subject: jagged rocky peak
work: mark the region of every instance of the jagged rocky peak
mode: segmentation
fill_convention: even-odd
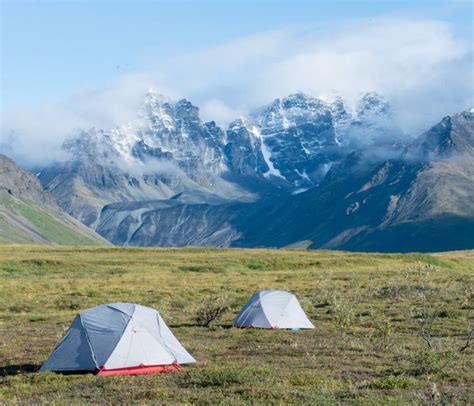
[[[331,112],[328,104],[321,100],[305,94],[301,92],[288,95],[284,98],[275,100],[267,107],[259,121],[263,131],[271,131],[279,129],[286,129],[292,126],[301,124],[305,122],[322,119],[323,117],[330,118]]]
[[[158,93],[151,88],[146,94],[144,98],[144,101],[138,113],[138,117],[148,125],[150,130],[161,131],[173,131],[175,127],[173,103],[170,99]]]
[[[318,183],[326,168],[338,155],[336,150],[340,143],[337,138],[330,103],[303,93],[295,93],[281,99],[277,99],[270,104],[256,120],[259,130],[260,148],[267,170],[262,176],[279,183],[283,180],[287,182],[287,186],[300,188],[306,186],[313,186]],[[341,117],[347,114],[342,100],[333,106],[334,110],[339,110]]]
[[[256,126],[250,122],[250,120],[244,117],[240,117],[233,121],[228,125],[227,136],[228,142],[232,142],[240,138],[244,138],[251,142],[253,140],[259,138],[259,134],[258,130]]]
[[[230,123],[229,122],[228,129],[231,131],[235,131],[244,128],[249,128],[253,125],[252,124],[248,118],[241,116]]]
[[[139,117],[147,123],[144,127],[152,131],[168,133],[176,131],[180,121],[200,122],[199,113],[199,109],[189,101],[185,99],[174,101],[158,93],[151,88],[145,95],[144,102],[139,112]]]
[[[470,111],[464,111],[464,112],[450,116],[445,117],[428,131],[423,134],[419,139],[414,142],[412,149],[417,155],[422,154],[425,158],[436,157],[448,157],[454,154],[474,155],[474,112]]]
[[[144,103],[147,105],[151,106],[155,105],[159,105],[172,102],[171,99],[160,93],[155,89],[153,88],[149,88],[144,97]]]
[[[213,122],[204,123],[199,116],[199,109],[186,99],[174,101],[150,89],[146,94],[136,120],[116,128],[105,130],[98,130],[92,129],[82,133],[77,137],[65,144],[65,149],[73,152],[75,156],[92,156],[106,159],[110,157],[119,158],[126,161],[141,161],[153,158],[175,160],[183,170],[194,178],[197,169],[200,173],[204,170],[218,173],[225,170],[224,160],[222,149],[225,143],[225,132]]]
[[[289,95],[281,100],[281,104],[283,108],[287,110],[297,108],[315,111],[315,110],[324,109],[326,108],[325,103],[321,100],[317,98],[308,95],[302,92],[298,92]]]
[[[223,128],[219,127],[215,121],[211,121],[204,124],[207,130],[204,134],[207,138],[209,143],[213,144],[216,148],[217,147],[221,148],[227,142],[226,138],[226,134]]]
[[[144,121],[142,129],[149,137],[148,142],[152,141],[149,136],[159,139],[162,142],[173,144],[172,139],[166,137],[171,135],[178,143],[180,138],[184,139],[184,143],[189,143],[189,140],[200,141],[196,137],[198,134],[202,140],[207,140],[213,144],[217,143],[221,145],[224,141],[224,131],[216,125],[214,121],[204,123],[199,116],[199,108],[187,99],[182,99],[174,101],[150,89],[145,96],[145,100],[138,116]]]
[[[159,121],[163,124],[164,129],[171,130],[175,129],[176,125],[176,121],[180,120],[194,122],[201,122],[199,114],[199,108],[190,101],[185,98],[175,101],[151,89],[146,93],[140,113],[142,117],[144,116],[150,119],[153,118]]]
[[[381,95],[375,92],[368,92],[362,95],[356,102],[355,110],[351,111],[343,97],[337,95],[321,98],[311,96],[301,92],[297,92],[286,97],[275,99],[267,108],[264,112],[261,121],[262,128],[266,124],[271,127],[280,124],[280,126],[298,125],[303,120],[314,120],[323,118],[325,116],[331,116],[335,126],[342,125],[346,125],[356,118],[360,119],[382,117],[390,114],[390,106],[387,100]]]
[[[357,104],[356,111],[357,116],[359,119],[368,118],[373,118],[388,115],[390,114],[390,106],[387,100],[381,95],[375,92],[369,92],[362,95]]]
[[[141,160],[155,158],[174,160],[191,178],[201,177],[203,172],[219,173],[225,170],[224,160],[222,149],[225,143],[225,132],[212,121],[205,123],[200,119],[198,108],[186,99],[174,101],[150,89],[146,95],[143,105],[140,111],[138,123],[130,132],[136,135],[134,141],[130,147],[133,156]]]
[[[199,108],[186,99],[180,99],[175,105],[175,110],[176,118],[185,120],[194,121],[200,121],[199,114]]]
[[[343,98],[338,95],[335,99],[329,102],[329,106],[335,127],[346,127],[350,124],[353,119],[351,112],[349,111]]]
[[[267,172],[269,168],[262,153],[262,142],[258,128],[246,118],[241,117],[229,124],[227,132],[227,143],[224,152],[226,156],[227,162],[232,172],[241,175],[262,175]]]

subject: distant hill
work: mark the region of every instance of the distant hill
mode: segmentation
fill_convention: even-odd
[[[60,210],[51,195],[43,191],[42,186],[35,176],[21,169],[11,160],[0,154],[0,243],[28,243],[93,245],[108,244],[106,240],[78,221]]]

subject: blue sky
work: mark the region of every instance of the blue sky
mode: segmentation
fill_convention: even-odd
[[[103,86],[124,74],[152,70],[160,61],[175,55],[208,48],[252,34],[292,26],[315,26],[380,16],[399,16],[440,19],[451,24],[457,35],[467,38],[472,35],[472,3],[468,1],[243,1],[130,1],[126,2],[108,1],[2,1],[1,57],[2,103],[4,108],[20,107],[25,104],[48,102],[64,99],[84,89]]]
[[[200,108],[201,117],[224,126],[239,116],[245,116],[275,99],[300,90],[317,97],[343,96],[350,108],[365,91],[376,91],[388,98],[401,129],[414,135],[439,121],[441,117],[474,107],[473,4],[470,0],[430,1],[397,0],[347,1],[237,1],[87,1],[1,0],[1,50],[0,147],[7,145],[12,158],[33,166],[60,153],[63,140],[76,131],[93,127],[107,129],[135,120],[146,91],[151,88],[173,99],[187,98]]]

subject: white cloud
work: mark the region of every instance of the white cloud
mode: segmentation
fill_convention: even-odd
[[[107,127],[122,124],[134,117],[143,94],[152,83],[164,94],[173,98],[186,97],[200,107],[203,118],[224,124],[276,98],[300,90],[318,97],[338,93],[353,101],[363,91],[378,91],[392,101],[403,128],[408,131],[419,131],[445,115],[473,106],[472,44],[454,36],[452,27],[443,21],[399,18],[379,18],[353,22],[338,26],[294,27],[257,34],[201,51],[179,56],[161,62],[144,74],[128,76],[102,90],[86,91],[63,103],[6,114],[2,127],[3,137],[7,133],[4,128],[15,128],[20,136],[18,145],[13,152],[14,157],[33,162],[53,156],[49,150],[57,150],[63,138],[76,128]]]
[[[238,118],[238,117],[246,115],[248,113],[244,107],[231,107],[221,100],[217,99],[209,99],[211,100],[206,100],[199,106],[200,110],[200,115],[204,118],[208,120],[216,120],[222,125],[224,125]]]
[[[316,96],[325,96],[336,93],[352,100],[365,91],[377,91],[396,102],[402,113],[404,101],[410,104],[409,112],[423,115],[433,110],[432,119],[436,119],[436,114],[447,114],[466,107],[472,97],[472,51],[467,44],[455,38],[449,26],[443,22],[427,20],[382,19],[354,23],[347,26],[316,32],[305,32],[287,31],[284,36],[280,34],[266,54],[274,56],[265,60],[255,69],[256,62],[253,57],[243,58],[235,69],[228,66],[215,77],[204,77],[203,82],[209,86],[197,89],[189,96],[203,103],[210,94],[229,108],[255,108],[276,98],[298,91],[303,91]],[[430,93],[437,96],[444,93],[444,99],[428,100]],[[415,100],[421,104],[414,110]],[[411,122],[406,129],[411,129]]]

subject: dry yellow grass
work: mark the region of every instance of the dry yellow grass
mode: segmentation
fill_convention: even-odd
[[[474,253],[469,251],[428,255],[416,254],[361,254],[325,251],[278,250],[97,248],[28,246],[0,246],[0,366],[3,372],[0,390],[0,403],[148,403],[249,404],[253,403],[306,404],[346,403],[357,404],[420,404],[438,401],[448,404],[465,404],[473,401],[474,359],[472,348],[459,352],[467,337],[468,291],[474,287]],[[93,375],[64,375],[34,372],[51,351],[77,312],[96,305],[116,301],[135,302],[158,309],[177,337],[197,360],[197,364],[177,373],[135,377],[100,377]],[[268,288],[285,289],[295,293],[316,326],[315,331],[242,330],[231,328],[231,321],[241,306],[254,291]],[[208,329],[195,324],[196,312],[206,296],[225,296],[231,310]],[[420,335],[423,318],[433,321],[431,350]]]

